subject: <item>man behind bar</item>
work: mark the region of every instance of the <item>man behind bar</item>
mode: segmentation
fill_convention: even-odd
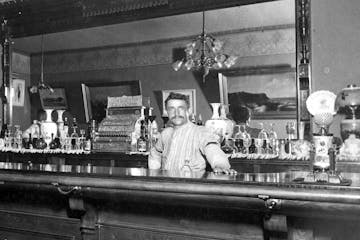
[[[186,165],[190,167],[192,171],[204,171],[206,167],[206,160],[208,161],[215,173],[236,174],[237,172],[229,167],[230,166],[227,155],[221,150],[215,134],[211,133],[208,129],[203,126],[197,126],[189,121],[190,112],[189,109],[189,98],[185,95],[171,92],[167,99],[165,101],[165,106],[168,114],[169,120],[172,126],[166,128],[162,131],[159,139],[156,144],[151,148],[148,160],[149,169],[180,170]]]

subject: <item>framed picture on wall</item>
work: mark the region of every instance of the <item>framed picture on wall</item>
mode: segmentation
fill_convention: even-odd
[[[296,117],[297,106],[296,89],[296,70],[286,65],[284,66],[277,66],[257,67],[245,69],[240,69],[236,71],[220,73],[219,78],[220,84],[222,89],[220,94],[222,103],[229,104],[229,110],[231,115],[236,119],[237,107],[242,106],[246,107],[251,110],[252,119],[295,119]]]
[[[47,89],[39,89],[39,94],[42,108],[45,109],[64,109],[64,110],[68,108],[67,101],[64,88],[54,88],[52,92]]]
[[[14,106],[18,106],[22,107],[24,106],[25,90],[25,80],[19,79],[13,79],[12,82],[13,94],[12,101],[12,105]]]
[[[187,96],[188,96],[190,105],[190,112],[196,115],[196,90],[194,89],[178,89],[174,90],[163,90],[162,92],[163,112],[163,116],[167,116],[167,114],[165,106],[165,101],[171,92],[183,94]]]

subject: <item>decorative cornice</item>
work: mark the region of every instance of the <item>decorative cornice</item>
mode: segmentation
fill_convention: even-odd
[[[44,73],[56,73],[86,71],[108,69],[114,69],[163,64],[170,64],[174,61],[173,56],[173,50],[177,48],[183,48],[188,42],[189,37],[185,39],[171,39],[139,43],[129,44],[111,47],[82,50],[78,51],[58,52],[53,52],[49,54],[45,54],[44,63]],[[240,33],[233,33],[222,35],[216,37],[225,42],[224,51],[229,52],[234,55],[241,57],[287,54],[291,54],[295,53],[295,28],[282,28],[278,29],[274,28],[272,30],[262,31],[244,31]],[[40,55],[33,55],[31,64],[32,74],[40,72]]]

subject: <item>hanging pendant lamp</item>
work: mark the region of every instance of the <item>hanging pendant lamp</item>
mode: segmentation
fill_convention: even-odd
[[[209,73],[210,69],[220,69],[225,67],[229,68],[234,65],[238,57],[222,53],[223,42],[214,38],[214,37],[209,34],[205,34],[205,13],[203,10],[202,15],[202,33],[191,42],[187,44],[185,50],[186,56],[184,59],[176,61],[172,65],[173,69],[176,71],[183,67],[187,70],[191,71],[196,70],[203,70],[203,80],[205,83],[205,76]]]
[[[54,91],[54,89],[49,85],[44,82],[44,37],[42,34],[41,39],[41,74],[39,82],[37,86],[33,86],[30,88],[30,92],[35,93],[39,91],[37,90],[47,90],[51,92],[52,94]]]

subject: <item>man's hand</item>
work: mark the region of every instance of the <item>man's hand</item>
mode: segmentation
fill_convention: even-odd
[[[216,167],[216,168],[213,169],[213,172],[216,174],[222,174],[233,175],[237,175],[237,171],[233,169],[228,169]]]

